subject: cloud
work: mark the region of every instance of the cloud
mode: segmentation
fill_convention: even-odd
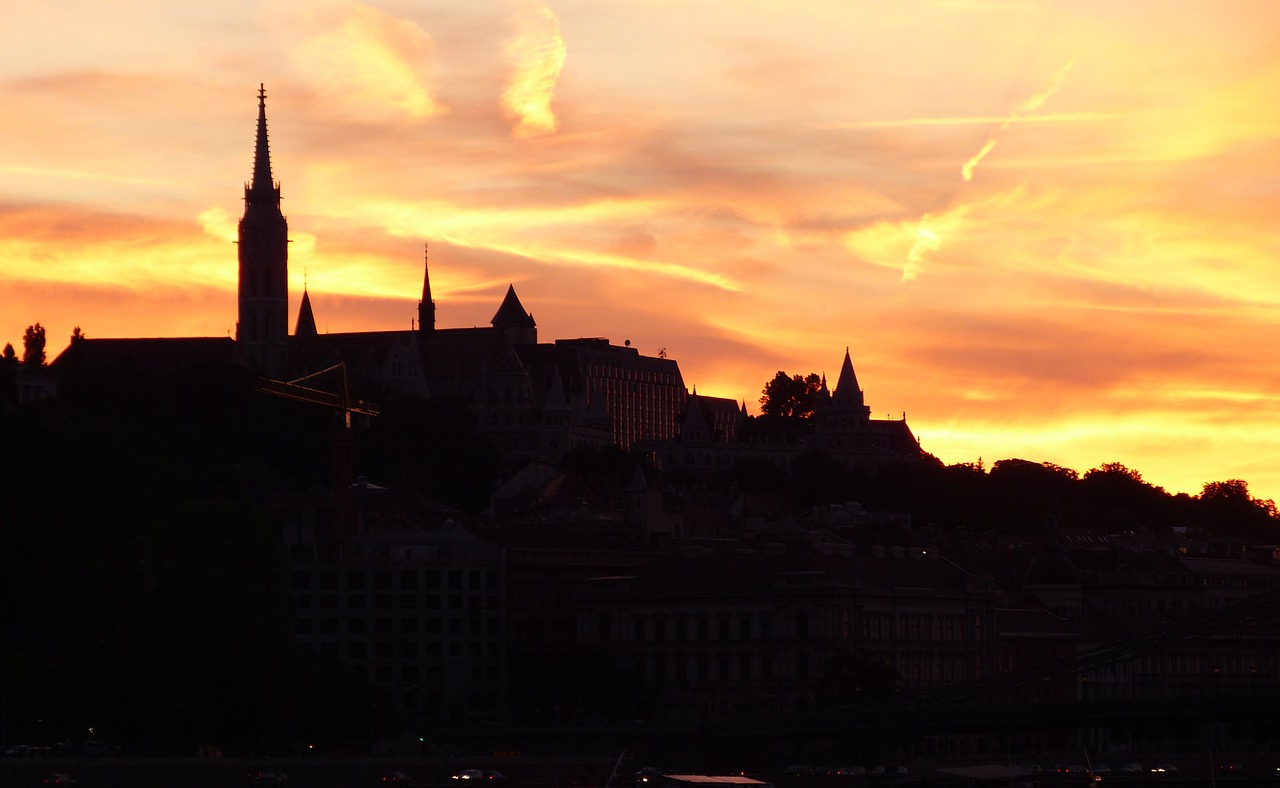
[[[292,43],[292,53],[302,75],[327,102],[339,105],[367,120],[390,114],[413,119],[431,117],[445,110],[434,98],[427,75],[432,46],[429,35],[415,22],[353,0],[276,0],[269,13],[284,37]]]
[[[516,36],[506,45],[506,51],[513,64],[502,99],[502,105],[508,116],[518,121],[511,134],[518,138],[540,136],[556,132],[558,120],[551,107],[557,80],[565,62],[567,51],[559,29],[559,21],[550,8],[540,3],[523,2],[518,5],[514,18],[517,29]]]
[[[1016,122],[1025,115],[1038,109],[1054,95],[1063,83],[1074,62],[1069,62],[1056,72],[1045,87],[1019,104],[1010,115],[1001,122],[998,131],[1005,131],[1010,124]],[[979,151],[968,160],[962,168],[962,176],[965,181],[970,181],[978,164],[986,157],[998,143],[994,135],[987,140]]]

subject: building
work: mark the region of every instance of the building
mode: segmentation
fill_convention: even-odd
[[[321,654],[343,660],[365,674],[370,681],[385,690],[401,712],[406,731],[419,733],[440,723],[504,722],[506,711],[505,587],[502,550],[472,534],[453,519],[453,513],[411,492],[385,488],[362,481],[352,486],[345,501],[327,493],[277,496],[272,506],[288,556],[298,639]],[[335,529],[345,532],[337,547],[326,535]]]
[[[985,676],[994,666],[993,586],[924,550],[883,546],[860,552],[852,546],[828,553],[768,543],[760,549],[719,550],[694,544],[643,571],[597,577],[580,585],[578,596],[578,640],[586,647],[607,650],[637,673],[654,719],[722,719],[804,713],[833,704],[839,694],[859,691],[840,682],[844,664],[883,665],[899,676],[904,687],[915,691]]]

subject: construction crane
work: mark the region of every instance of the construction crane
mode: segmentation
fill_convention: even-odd
[[[279,381],[263,377],[259,378],[256,387],[259,391],[288,399],[329,407],[343,415],[345,430],[349,433],[352,428],[352,413],[370,416],[380,415],[375,405],[359,400],[351,400],[348,388],[345,364],[340,363],[291,381]],[[337,393],[331,393],[300,384],[330,373],[337,372]]]
[[[351,486],[353,482],[352,457],[352,413],[371,417],[379,415],[377,407],[362,400],[352,400],[349,393],[345,364],[339,363],[319,371],[290,381],[281,381],[259,376],[256,386],[257,391],[287,399],[330,408],[343,416],[343,427],[335,437],[333,456],[333,468],[335,480],[335,511],[331,534],[332,546],[341,551],[350,539],[355,528]],[[330,373],[336,373],[336,394],[302,384]]]

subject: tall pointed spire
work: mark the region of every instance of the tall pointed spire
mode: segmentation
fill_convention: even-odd
[[[318,333],[308,292],[304,285],[304,292],[302,298],[297,321],[294,333],[296,337],[316,336]]]
[[[265,110],[265,88],[261,83],[258,95],[258,115],[252,180],[244,185],[245,206],[238,230],[239,283],[236,339],[238,358],[243,365],[259,373],[271,376],[283,374],[287,365],[288,321],[288,239],[287,222],[281,211],[280,188],[272,179]]]
[[[266,96],[264,83],[260,83],[257,128],[255,147],[253,177],[248,189],[256,195],[268,196],[273,192],[278,205],[279,189],[272,179],[272,174],[265,107],[265,100]]]
[[[424,243],[424,276],[422,297],[418,305],[418,317],[420,331],[433,331],[435,327],[436,307],[431,291],[429,269],[429,244]]]

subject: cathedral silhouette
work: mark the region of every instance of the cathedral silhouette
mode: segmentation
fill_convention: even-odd
[[[847,348],[835,391],[826,389],[825,377],[815,410],[813,435],[803,447],[735,441],[747,415],[744,402],[688,393],[675,359],[643,355],[628,342],[620,346],[598,336],[539,342],[536,322],[510,285],[488,327],[450,328],[437,326],[427,255],[416,327],[406,330],[318,333],[311,294],[304,288],[293,332],[289,334],[288,224],[281,208],[281,184],[273,178],[268,135],[265,86],[259,85],[252,177],[244,186],[244,212],[238,227],[238,305],[235,338],[83,339],[72,344],[52,365],[86,375],[103,369],[171,370],[182,365],[234,362],[270,380],[294,380],[341,363],[356,395],[375,401],[392,397],[449,397],[464,403],[507,461],[536,457],[553,462],[570,449],[611,445],[647,451],[660,465],[712,468],[726,465],[748,456],[764,456],[781,465],[802,448],[819,448],[851,465],[919,454],[918,444],[904,420],[871,420]]]

